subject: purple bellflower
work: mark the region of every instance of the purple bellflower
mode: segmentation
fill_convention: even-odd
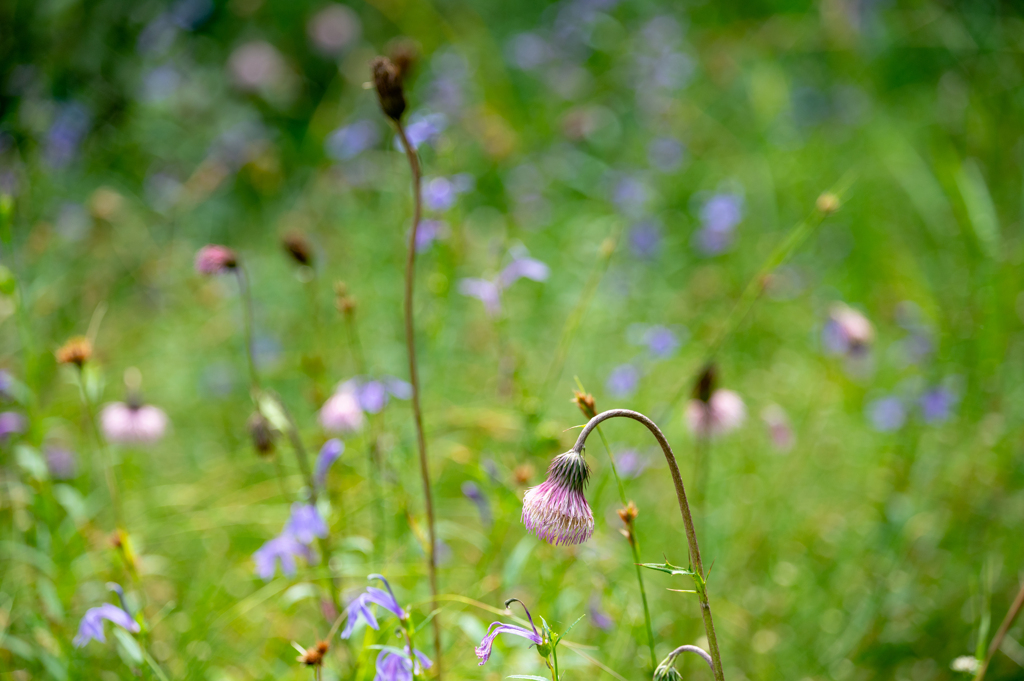
[[[889,396],[874,400],[867,407],[867,415],[874,429],[880,432],[890,432],[898,430],[904,425],[907,415],[905,405],[899,397]]]
[[[472,190],[475,185],[475,180],[470,174],[462,173],[449,178],[445,177],[434,177],[425,181],[423,191],[424,204],[428,210],[440,212],[446,211],[454,205],[459,195]]]
[[[446,238],[450,232],[450,228],[447,222],[441,220],[425,219],[420,222],[416,237],[416,248],[417,252],[425,252],[436,241],[441,240]]]
[[[302,544],[309,545],[317,538],[323,538],[327,536],[327,526],[315,507],[311,504],[294,503],[291,508],[291,515],[285,526],[283,533],[294,538]]]
[[[475,648],[475,652],[480,661],[478,666],[483,666],[489,659],[495,638],[500,634],[510,634],[524,638],[538,646],[543,645],[544,640],[532,621],[532,617],[523,603],[517,599],[510,599],[505,603],[506,609],[511,602],[519,602],[526,612],[530,625],[530,629],[514,625],[505,624],[499,621],[493,622],[489,627],[486,635],[479,645]]]
[[[315,475],[315,482],[317,487],[323,489],[328,472],[333,464],[341,455],[344,451],[344,443],[339,439],[335,438],[327,441],[322,447],[317,457]]]
[[[522,277],[536,281],[544,281],[549,277],[550,269],[545,263],[530,257],[528,253],[524,248],[512,250],[513,261],[503,269],[495,279],[491,280],[474,278],[462,279],[459,283],[459,290],[462,294],[479,299],[484,305],[487,312],[490,316],[494,316],[501,312],[501,293]]]
[[[411,651],[407,645],[404,649],[386,647],[382,649],[376,660],[376,674],[373,681],[411,681],[415,676],[419,676],[423,669],[429,669],[433,663],[420,651],[415,649]]]
[[[308,560],[310,556],[309,549],[292,536],[282,532],[282,534],[266,542],[253,555],[257,575],[266,582],[272,579],[279,563],[283,574],[292,578],[296,573],[296,556],[302,556]]]
[[[368,586],[366,591],[355,598],[346,609],[347,621],[340,638],[349,639],[355,628],[360,622],[364,622],[375,630],[379,630],[379,626],[370,606],[375,604],[390,612],[402,620],[407,619],[408,615],[398,603],[387,580],[381,574],[372,574],[368,576],[368,580],[380,580],[384,585],[387,591]]]
[[[328,399],[320,409],[318,417],[321,425],[326,431],[334,433],[348,433],[355,432],[361,429],[365,422],[365,417],[357,396],[354,389],[347,389],[348,382],[339,387],[338,391]]]
[[[417,112],[410,115],[406,127],[406,134],[413,148],[418,149],[421,144],[434,142],[447,126],[447,117],[441,113],[431,113]],[[401,150],[401,142],[396,136],[395,143],[395,148]]]
[[[464,495],[475,504],[480,514],[482,523],[489,528],[493,521],[489,504],[487,499],[482,492],[477,484],[471,481],[463,482],[461,489]]]
[[[643,259],[653,259],[660,253],[662,242],[662,226],[657,220],[648,218],[635,223],[629,230],[629,242],[631,250],[636,257]]]
[[[23,433],[26,428],[26,420],[21,414],[12,411],[0,412],[0,442],[6,442],[11,435]]]
[[[702,227],[694,234],[695,246],[705,255],[717,255],[723,253],[731,247],[736,227],[742,219],[743,213],[743,204],[742,197],[737,194],[724,193],[714,195],[703,204],[700,213]]]
[[[614,620],[607,614],[602,607],[600,597],[595,593],[590,600],[589,604],[590,616],[593,625],[605,631],[610,631],[614,628],[615,624]]]
[[[48,471],[51,477],[56,480],[64,480],[74,478],[77,472],[77,460],[75,454],[70,450],[66,448],[58,446],[47,446],[45,449],[45,459]]]
[[[539,485],[531,488],[525,493],[521,519],[528,530],[550,544],[579,544],[587,541],[592,535],[595,523],[592,511],[584,495],[584,490],[589,478],[590,470],[581,452],[571,450],[554,458],[549,466],[547,479]]]
[[[325,142],[325,152],[331,158],[337,161],[345,161],[353,159],[364,151],[374,146],[379,142],[381,135],[376,124],[370,120],[361,120],[337,129],[329,134]]]
[[[617,398],[623,398],[631,396],[636,390],[640,377],[640,371],[635,365],[626,363],[618,366],[613,369],[608,378],[606,383],[606,387],[610,394]]]
[[[80,623],[79,629],[73,641],[74,646],[79,648],[83,647],[91,640],[96,640],[102,643],[106,642],[102,621],[107,620],[133,633],[139,633],[140,626],[128,611],[123,592],[120,586],[115,583],[108,583],[107,587],[118,594],[123,607],[119,607],[109,603],[87,610]]]
[[[939,423],[948,419],[957,401],[956,395],[949,389],[942,387],[936,387],[923,392],[918,401],[924,421],[931,424]]]

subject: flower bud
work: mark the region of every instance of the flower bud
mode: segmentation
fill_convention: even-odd
[[[716,370],[714,364],[709,363],[704,368],[694,388],[693,395],[694,398],[706,404],[710,401],[712,395],[716,384]]]
[[[261,413],[257,412],[250,417],[248,424],[248,429],[255,449],[259,455],[266,456],[272,453],[274,449],[274,432],[268,420]]]
[[[58,363],[63,364],[74,364],[81,367],[92,357],[92,346],[90,340],[83,336],[77,336],[70,339],[56,351],[56,358]]]
[[[631,527],[638,515],[638,509],[633,501],[631,500],[626,507],[618,510],[618,514],[621,520],[625,523],[627,527]]]
[[[237,267],[237,257],[233,250],[225,246],[212,244],[202,247],[196,254],[194,264],[195,270],[199,273],[205,275],[216,275],[225,273]]]
[[[308,266],[312,266],[312,249],[308,240],[300,233],[294,232],[284,236],[281,243],[284,249],[299,265]]]
[[[376,57],[372,63],[372,69],[373,79],[381,108],[385,115],[397,122],[401,117],[406,108],[406,101],[404,95],[400,70],[392,61],[385,57]]]
[[[318,667],[322,665],[325,656],[329,649],[329,644],[325,641],[321,641],[309,648],[301,655],[296,660],[307,666]]]
[[[592,394],[580,391],[574,391],[574,396],[571,401],[577,405],[580,410],[588,419],[593,418],[596,414],[596,406],[594,398]]]
[[[825,215],[832,214],[838,210],[840,206],[840,202],[839,198],[836,194],[829,192],[825,192],[818,197],[816,201],[816,209]]]

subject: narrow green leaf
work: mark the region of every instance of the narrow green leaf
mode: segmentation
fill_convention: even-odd
[[[688,575],[693,576],[696,574],[691,569],[672,565],[666,562],[662,564],[643,563],[638,566],[673,575]]]
[[[982,251],[992,259],[998,259],[1001,241],[997,213],[983,175],[976,162],[968,158],[962,164],[956,179],[973,229]]]

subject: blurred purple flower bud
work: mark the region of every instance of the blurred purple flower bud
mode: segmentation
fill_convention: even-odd
[[[302,544],[309,545],[317,538],[323,538],[327,536],[328,531],[325,523],[314,506],[310,504],[294,503],[291,508],[291,515],[284,528],[283,534],[293,537]]]
[[[407,400],[412,398],[412,387],[410,383],[392,376],[385,376],[382,380],[389,394],[394,397],[401,400]]]
[[[845,354],[851,356],[861,356],[866,354],[874,337],[874,329],[867,317],[860,312],[842,303],[837,303],[831,306],[828,320],[822,330],[822,343],[828,354]]]
[[[73,645],[77,648],[84,647],[90,640],[96,640],[102,643],[106,642],[103,627],[103,620],[109,621],[133,633],[138,633],[141,627],[124,609],[108,603],[87,610],[81,621],[77,634],[73,640]]]
[[[627,216],[636,217],[643,214],[651,198],[650,190],[646,183],[637,177],[631,176],[624,176],[617,181],[612,191],[612,199],[619,210]]]
[[[648,144],[647,155],[649,164],[657,170],[666,173],[673,172],[681,167],[685,149],[683,143],[673,138],[661,137],[653,140]]]
[[[618,472],[622,478],[632,479],[639,477],[651,464],[650,459],[641,455],[636,449],[626,449],[619,454],[616,458],[616,464]]]
[[[266,582],[272,579],[279,563],[283,574],[292,578],[296,573],[296,564],[295,557],[300,556],[309,559],[310,555],[308,548],[302,544],[295,538],[284,533],[264,543],[253,555],[257,575]]]
[[[211,244],[203,247],[198,250],[195,256],[194,266],[197,273],[205,275],[215,275],[222,274],[234,269],[237,265],[237,257],[234,251],[225,246]]]
[[[898,430],[904,425],[907,416],[906,409],[901,399],[893,395],[875,400],[867,405],[867,414],[873,428],[880,432],[890,432]]]
[[[446,211],[454,205],[457,196],[457,192],[453,184],[448,178],[442,177],[435,177],[425,181],[423,189],[423,198],[425,205],[428,210],[440,211]]]
[[[406,134],[413,148],[417,150],[421,144],[433,142],[447,126],[447,119],[445,115],[440,113],[430,113],[418,112],[411,115],[406,126]],[[395,139],[396,148],[401,149],[401,140]]]
[[[379,381],[371,380],[360,383],[356,389],[356,394],[360,405],[363,410],[368,413],[373,414],[379,413],[386,406],[388,399],[388,394],[384,384]]]
[[[26,420],[22,415],[16,412],[8,411],[4,412],[0,412],[0,442],[6,442],[12,435],[23,433],[26,428]]]
[[[235,85],[241,90],[248,92],[258,92],[282,87],[289,78],[289,68],[278,49],[266,41],[257,40],[245,43],[235,48],[228,59],[228,70]]]
[[[634,224],[629,230],[629,241],[632,252],[639,258],[648,259],[656,257],[660,252],[662,241],[662,227],[655,219],[645,219]]]
[[[662,326],[653,326],[648,330],[646,341],[650,353],[657,359],[664,359],[674,354],[681,344],[680,340],[675,333],[666,327]]]
[[[499,276],[498,284],[502,289],[507,288],[521,277],[537,281],[544,281],[549,277],[550,269],[545,263],[525,255],[525,249],[522,255],[517,255],[509,265],[504,268]]]
[[[461,487],[463,494],[475,504],[481,517],[481,521],[485,527],[490,527],[493,521],[488,501],[476,483],[469,481],[465,481]]]
[[[67,166],[74,158],[82,141],[89,130],[90,124],[90,116],[84,106],[76,102],[61,105],[53,123],[48,130],[44,150],[44,157],[46,162],[51,168],[59,170]]]
[[[591,597],[589,604],[590,616],[590,622],[596,627],[605,631],[611,631],[614,627],[614,620],[603,610],[599,596],[596,594]]]
[[[55,446],[47,446],[45,449],[45,457],[47,468],[51,477],[55,480],[65,480],[74,478],[77,473],[77,462],[75,454],[71,451],[63,447]]]
[[[484,304],[485,309],[490,316],[495,316],[501,312],[500,288],[498,284],[492,281],[476,278],[464,278],[459,281],[458,290],[464,295],[477,298]]]
[[[314,15],[307,25],[307,33],[315,48],[321,53],[328,56],[336,56],[360,37],[361,25],[358,15],[349,7],[339,4],[329,4]]]
[[[935,387],[924,392],[919,399],[919,403],[924,421],[930,424],[939,423],[948,420],[957,401],[956,395],[946,387]]]
[[[332,159],[338,161],[350,160],[380,142],[381,134],[377,125],[372,120],[361,120],[337,129],[330,133],[325,141],[325,153]]]
[[[316,463],[315,481],[318,488],[323,489],[326,481],[327,475],[332,465],[341,455],[344,451],[345,447],[343,442],[339,439],[334,438],[327,441],[322,447],[318,455]]]
[[[357,431],[363,427],[365,420],[364,414],[354,390],[342,389],[337,392],[326,401],[319,412],[319,421],[324,430],[333,433],[349,433]]]
[[[623,364],[614,368],[607,379],[606,388],[613,397],[618,398],[625,398],[629,397],[636,391],[640,377],[640,373],[638,368],[632,364]]]
[[[545,40],[536,34],[527,32],[515,35],[509,42],[507,51],[510,59],[515,66],[522,70],[533,70],[545,64],[551,59],[553,51]]]
[[[427,250],[434,241],[446,238],[449,233],[449,228],[448,223],[439,220],[425,219],[420,224],[416,236],[416,248],[417,252],[422,252]]]

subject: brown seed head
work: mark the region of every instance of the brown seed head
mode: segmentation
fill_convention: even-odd
[[[274,451],[274,433],[268,420],[261,413],[257,412],[250,417],[247,425],[255,449],[258,454],[265,457]]]
[[[70,339],[56,351],[56,358],[58,363],[63,364],[74,364],[81,367],[92,357],[92,346],[90,340],[83,336],[77,336]]]
[[[594,398],[592,394],[580,391],[574,391],[574,396],[571,401],[577,405],[580,410],[588,419],[593,418],[596,414],[596,407]]]
[[[325,641],[321,641],[309,648],[301,655],[296,660],[307,666],[321,666],[325,656],[329,649],[329,644]]]
[[[632,527],[632,525],[638,515],[638,510],[633,501],[630,501],[626,507],[618,510],[618,514],[627,527]]]
[[[533,466],[529,464],[521,464],[515,468],[513,473],[516,483],[520,485],[524,485],[529,483],[533,476],[535,471]]]
[[[405,82],[408,78],[412,70],[416,65],[419,55],[419,50],[417,45],[412,39],[403,37],[393,41],[389,48],[390,59],[398,71],[398,76],[401,82]]]
[[[709,402],[714,391],[716,383],[716,376],[717,372],[713,363],[709,363],[705,367],[700,376],[694,388],[693,397],[705,403]]]
[[[385,57],[376,57],[372,63],[372,71],[374,84],[382,111],[390,118],[395,121],[399,121],[406,108],[406,101],[404,95],[400,71],[392,61]]]
[[[286,235],[282,238],[282,246],[287,253],[300,265],[309,266],[312,264],[312,249],[308,240],[301,234],[297,232],[293,232]]]

